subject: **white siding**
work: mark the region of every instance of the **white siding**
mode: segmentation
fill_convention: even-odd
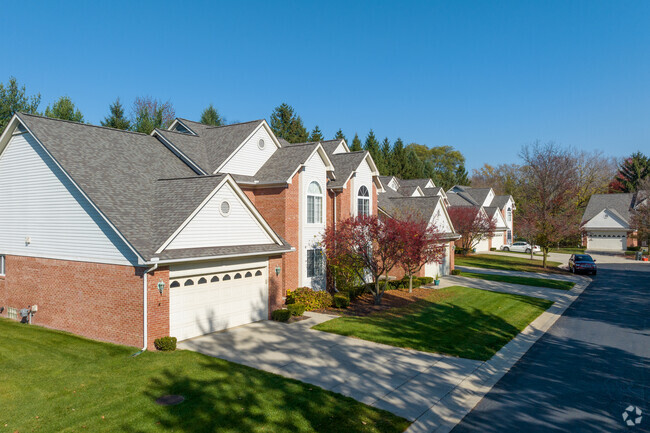
[[[138,263],[135,255],[57,166],[31,135],[23,134],[12,137],[0,158],[0,253],[36,257],[129,265]]]
[[[435,226],[439,232],[446,233],[450,233],[452,230],[447,216],[442,207],[441,202],[439,202],[432,216],[429,224]]]
[[[254,176],[257,172],[275,152],[277,149],[276,145],[264,126],[261,126],[231,158],[218,172]],[[260,139],[264,140],[265,146],[261,150],[258,145]]]
[[[349,152],[349,151],[346,146],[342,141],[336,148],[333,153],[336,154],[345,153]]]
[[[482,206],[489,207],[489,206],[494,198],[495,196],[494,192],[491,190],[490,190],[483,203]]]
[[[351,212],[353,216],[357,216],[358,212],[357,208],[358,202],[358,193],[361,186],[366,186],[366,187],[370,193],[370,205],[369,207],[371,215],[375,198],[372,193],[372,172],[366,157],[357,169],[355,173],[350,180],[349,185],[351,189]]]
[[[300,274],[301,286],[310,287],[316,289],[325,289],[325,276],[318,278],[307,278],[307,250],[314,249],[321,240],[325,229],[327,200],[326,197],[326,167],[319,153],[315,153],[307,162],[301,175],[300,192],[300,222],[301,226],[300,230],[301,234],[300,239],[300,261],[302,264]],[[322,210],[322,214],[321,223],[307,223],[307,188],[312,181],[318,182],[323,193]]]
[[[174,249],[261,244],[269,244],[275,242],[255,218],[251,211],[247,208],[228,183],[224,183],[221,187],[183,229],[175,237],[166,249]],[[220,211],[221,204],[225,199],[230,205],[230,212],[228,216],[223,216]]]
[[[598,214],[586,223],[584,227],[587,229],[627,229],[629,226],[622,220],[611,211],[609,209],[605,209]]]

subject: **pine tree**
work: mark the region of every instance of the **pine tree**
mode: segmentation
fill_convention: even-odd
[[[347,142],[347,140],[344,134],[343,133],[342,129],[339,129],[336,133],[334,139],[337,140],[343,139],[344,140]]]
[[[365,141],[364,145],[364,149],[369,152],[373,159],[380,173],[385,172],[384,164],[384,160],[381,154],[380,147],[379,143],[375,135],[373,130],[371,129],[368,134]]]
[[[640,152],[636,152],[630,157],[625,159],[620,166],[618,172],[610,185],[610,190],[617,191],[628,193],[637,191],[639,183],[650,176],[650,158],[649,158]]]
[[[470,186],[470,182],[467,170],[465,168],[464,164],[460,164],[457,168],[455,172],[455,182],[457,185],[461,185]]]
[[[277,137],[284,139],[291,143],[298,143],[307,141],[308,137],[308,132],[304,126],[301,118],[295,114],[294,109],[286,103],[284,103],[277,107],[276,107],[271,115],[270,122],[271,128]]]
[[[126,118],[124,114],[124,110],[119,98],[117,98],[115,102],[111,104],[109,109],[110,113],[104,120],[100,122],[102,126],[114,128],[124,130],[130,130],[131,126],[131,122]]]
[[[420,159],[415,152],[411,149],[406,149],[406,163],[402,172],[401,177],[405,179],[416,179],[424,177],[424,165]]]
[[[318,126],[317,124],[312,131],[308,139],[308,141],[313,142],[320,142],[324,139],[321,131]]]
[[[383,171],[379,172],[383,175],[392,175],[391,171],[392,169],[390,162],[391,154],[391,145],[389,139],[385,138],[382,142],[380,149],[380,151],[383,161]]]
[[[392,175],[402,178],[406,170],[407,160],[407,156],[403,141],[399,137],[395,142],[392,149],[390,161],[390,168]]]
[[[350,149],[352,151],[358,151],[362,150],[361,140],[359,138],[358,134],[355,133],[355,136],[352,142],[352,145]]]
[[[201,113],[200,123],[207,125],[214,126],[221,126],[225,125],[225,119],[219,114],[217,109],[211,103],[207,108],[203,110],[202,115]]]
[[[82,113],[75,106],[69,97],[63,96],[58,99],[52,106],[47,105],[44,115],[47,117],[55,118],[77,122],[83,123],[84,119]]]
[[[6,86],[0,83],[0,133],[1,135],[13,115],[18,112],[24,112],[32,114],[36,114],[41,98],[40,94],[34,95],[30,97],[27,96],[25,86],[19,87],[15,77],[10,77],[9,81]]]

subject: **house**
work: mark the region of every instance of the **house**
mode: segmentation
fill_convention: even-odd
[[[407,214],[424,218],[441,232],[446,245],[445,253],[442,263],[426,263],[417,276],[435,277],[439,275],[449,275],[454,268],[454,243],[459,237],[454,230],[453,224],[447,210],[448,204],[446,195],[442,189],[435,186],[431,179],[402,180],[394,176],[380,176],[379,180],[385,187],[381,188],[378,195],[379,207],[379,212],[389,217]],[[395,267],[389,275],[401,279],[404,275],[403,270]]]
[[[504,245],[508,245],[513,242],[514,224],[513,212],[516,208],[513,197],[509,195],[496,195],[492,188],[474,188],[466,186],[455,185],[447,191],[447,196],[450,206],[472,206],[480,208],[485,212],[487,216],[495,222],[495,230],[493,236],[484,238],[479,241],[475,248],[477,252],[482,252],[489,251],[492,247],[497,249]]]
[[[589,250],[602,251],[624,251],[629,247],[638,246],[638,241],[636,237],[636,233],[630,225],[631,211],[648,203],[648,191],[640,191],[636,193],[602,194],[595,194],[591,196],[582,218],[581,228],[583,245]]]
[[[265,120],[215,127],[177,118],[167,130],[156,129],[149,135],[19,113],[13,117],[0,139],[0,285],[0,313],[5,317],[18,318],[20,309],[38,305],[34,323],[114,343],[152,348],[153,339],[171,334],[181,340],[267,318],[273,310],[283,304],[287,290],[302,286],[325,289],[324,261],[318,244],[325,225],[352,215],[377,212],[378,173],[368,153],[349,152],[345,142],[290,144],[276,137]]]

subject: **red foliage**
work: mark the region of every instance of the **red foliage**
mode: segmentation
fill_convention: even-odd
[[[447,209],[450,217],[454,226],[455,232],[461,235],[461,245],[464,250],[468,251],[475,247],[480,240],[485,237],[493,237],[496,226],[495,220],[491,219],[482,211],[480,207],[474,206],[452,206]]]
[[[410,217],[403,220],[399,221],[398,230],[398,235],[400,239],[401,250],[399,254],[399,264],[412,281],[412,275],[419,271],[426,263],[441,263],[444,257],[445,251],[445,246],[442,238],[442,234],[434,225],[429,225],[427,221],[423,219]],[[409,287],[409,291],[413,290],[411,281]]]

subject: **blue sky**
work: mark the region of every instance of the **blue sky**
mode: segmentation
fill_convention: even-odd
[[[450,1],[414,2],[267,2],[12,2],[4,4],[0,19],[5,53],[0,65],[2,83],[14,75],[31,93],[42,93],[42,109],[61,95],[69,95],[91,123],[98,123],[107,113],[109,104],[119,96],[128,107],[137,95],[148,95],[173,102],[178,116],[196,119],[210,102],[231,122],[268,118],[273,108],[285,101],[294,107],[309,129],[318,124],[328,138],[341,127],[350,141],[356,131],[363,138],[371,127],[378,136],[435,146],[448,144],[464,152],[469,170],[487,163],[517,162],[521,146],[540,139],[582,149],[599,149],[612,156],[623,156],[639,150],[650,153],[650,1]]]

